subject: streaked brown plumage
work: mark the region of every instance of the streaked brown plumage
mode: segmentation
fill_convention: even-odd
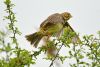
[[[50,36],[48,37],[52,36],[56,36],[56,35],[61,33],[61,29],[62,31],[65,26],[70,27],[71,30],[74,31],[67,21],[72,17],[70,13],[68,12],[64,12],[60,14],[58,13],[57,13],[50,15],[47,19],[42,22],[40,26],[40,30],[39,31],[29,35],[26,35],[26,39],[32,44],[33,44],[36,48],[41,39],[45,36]]]

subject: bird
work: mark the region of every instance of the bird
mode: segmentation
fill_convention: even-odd
[[[75,32],[68,22],[69,19],[73,17],[72,16],[69,12],[65,12],[61,13],[55,13],[49,16],[40,24],[39,31],[36,32],[25,36],[26,38],[30,43],[31,44],[35,47],[37,47],[41,39],[46,36],[49,38],[53,36],[56,36],[57,38],[57,35],[60,36],[57,34],[61,34],[61,32],[65,26],[70,28],[73,32]],[[78,35],[77,38],[79,39]]]

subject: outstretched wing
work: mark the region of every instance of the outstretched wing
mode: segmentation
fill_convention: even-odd
[[[80,38],[79,37],[72,27],[70,25],[67,21],[64,25],[64,27],[69,27],[72,31],[73,32],[74,32],[76,36],[73,38],[73,40],[76,39],[75,41],[78,40],[76,41],[81,42]]]

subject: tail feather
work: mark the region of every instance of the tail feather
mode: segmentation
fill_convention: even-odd
[[[33,43],[36,48],[38,44],[39,43],[43,36],[44,35],[40,32],[35,32],[35,33],[28,35],[26,35],[26,38],[32,45]]]

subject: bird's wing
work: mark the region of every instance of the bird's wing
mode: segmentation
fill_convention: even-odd
[[[54,14],[48,17],[45,21],[41,23],[40,28],[40,30],[47,33],[54,34],[54,35],[60,31],[63,27],[64,20],[63,19],[61,15],[57,13]]]
[[[47,24],[47,27],[50,23],[50,25],[58,23],[64,23],[64,21],[61,15],[57,13],[50,15],[46,20],[41,23],[40,28],[45,27]]]
[[[52,35],[54,36],[58,34],[56,33],[58,33],[62,30],[63,26],[63,24],[59,22],[54,23],[49,22],[45,23],[41,28],[40,26],[40,30],[46,35],[49,35],[47,34]]]
[[[76,36],[75,35],[74,39],[77,38],[77,41],[80,42],[81,42],[80,38],[79,37],[72,27],[70,25],[67,21],[64,25],[64,28],[66,26],[70,28],[72,32],[74,32]]]
[[[64,27],[68,27],[74,32],[75,32],[73,28],[72,28],[68,22],[67,21],[64,25]]]

